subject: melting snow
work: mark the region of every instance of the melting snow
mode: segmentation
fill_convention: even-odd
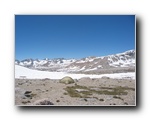
[[[102,65],[98,65],[97,67],[99,68],[103,68]]]
[[[85,66],[81,68],[80,71],[85,69]]]
[[[93,68],[89,69],[84,70],[86,71],[90,71],[97,70],[97,68]]]

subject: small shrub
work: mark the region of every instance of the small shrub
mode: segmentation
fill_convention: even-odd
[[[68,95],[69,94],[65,92],[64,95]]]

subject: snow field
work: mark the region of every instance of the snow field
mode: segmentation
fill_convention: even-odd
[[[119,79],[126,78],[135,79],[135,73],[133,72],[127,73],[123,73],[107,74],[96,75],[80,74],[74,74],[63,72],[55,72],[41,71],[29,69],[18,65],[15,65],[15,78],[21,78],[21,77],[23,78],[24,77],[28,79],[42,79],[46,78],[55,79],[60,79],[66,76],[69,76],[73,78],[74,79],[79,79],[83,77],[97,78],[101,78],[105,76],[107,77]]]

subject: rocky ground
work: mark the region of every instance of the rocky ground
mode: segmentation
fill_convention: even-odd
[[[112,79],[105,77],[98,79],[82,78],[78,80],[75,80],[75,83],[69,84],[67,84],[59,83],[59,80],[45,79],[15,79],[15,105],[24,106],[45,105],[67,106],[113,106],[117,105],[126,106],[136,105],[135,86],[135,80],[125,79],[127,80],[122,80]]]

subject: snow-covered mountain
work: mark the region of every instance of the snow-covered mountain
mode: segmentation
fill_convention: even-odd
[[[126,72],[134,72],[135,70],[135,50],[130,50],[125,52],[112,55],[105,56],[99,57],[88,57],[77,60],[75,59],[63,59],[65,58],[49,59],[47,58],[42,60],[34,59],[26,59],[21,61],[17,60],[16,59],[15,64],[33,69],[51,71],[70,72],[89,73],[99,73],[99,74],[103,73],[107,73]]]
[[[56,71],[58,69],[63,68],[76,61],[75,59],[68,59],[68,60],[63,58],[59,58],[51,59],[46,58],[42,60],[36,59],[26,59],[21,61],[17,60],[15,60],[15,64],[18,65],[33,69],[46,70],[52,71]]]

